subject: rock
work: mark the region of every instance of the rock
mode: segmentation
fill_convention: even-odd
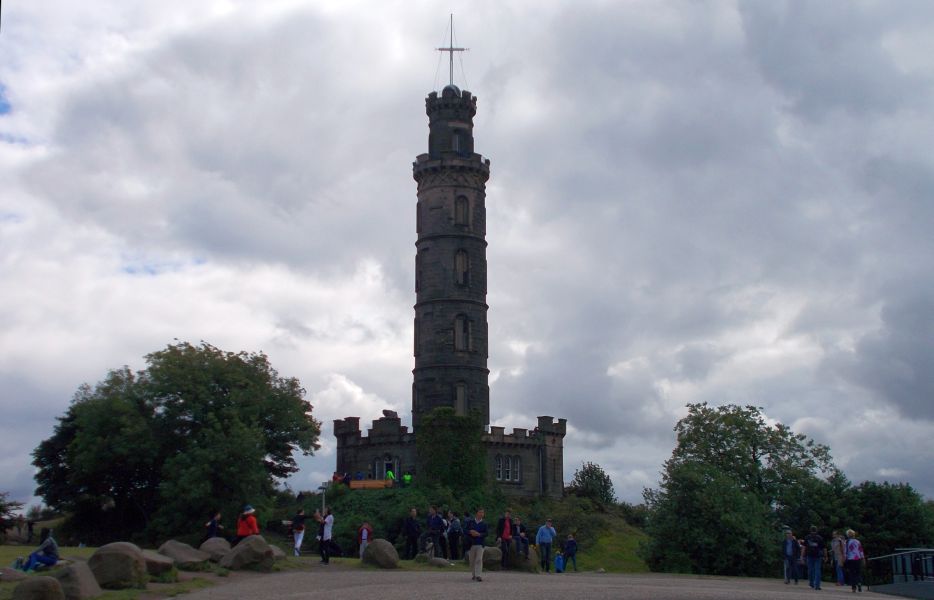
[[[444,568],[452,566],[454,564],[447,560],[440,557],[432,557],[428,562],[429,565],[435,567]]]
[[[103,594],[102,590],[89,566],[86,562],[75,562],[65,567],[52,571],[50,575],[58,580],[62,588],[66,600],[85,600],[99,596]]]
[[[394,569],[399,567],[399,556],[397,550],[388,540],[382,539],[374,539],[367,545],[362,558],[362,562],[366,564],[372,564],[383,569]],[[418,557],[423,555],[416,555],[416,561],[418,561]]]
[[[269,545],[273,552],[273,556],[276,561],[285,559],[287,555],[282,549],[274,545]]]
[[[167,556],[151,550],[143,550],[142,554],[146,564],[146,569],[148,574],[154,576],[159,576],[169,572],[175,567],[175,560]]]
[[[145,588],[148,579],[146,562],[142,552],[138,546],[127,542],[114,542],[101,547],[90,557],[87,564],[91,569],[99,585],[106,589]]]
[[[231,551],[231,545],[226,539],[219,537],[215,537],[209,539],[202,543],[199,549],[203,552],[209,553],[211,562],[218,562],[227,554]]]
[[[488,547],[490,546],[484,548],[483,555],[483,570],[497,571],[501,570],[502,551],[497,547]]]
[[[601,567],[596,570],[596,573],[606,573],[606,571],[605,569]]]
[[[169,540],[159,547],[158,553],[173,558],[177,567],[184,570],[197,570],[205,565],[210,559],[211,555],[207,552],[203,552],[187,544],[174,540]]]
[[[512,570],[526,572],[536,573],[540,571],[540,560],[536,547],[529,547],[529,556],[527,559],[524,554],[516,551],[515,544],[509,547],[508,565],[507,569]]]
[[[11,568],[5,567],[0,569],[0,582],[4,583],[11,582],[21,581],[27,578],[27,575],[21,571]]]
[[[272,569],[274,558],[272,549],[262,536],[254,535],[245,538],[232,548],[230,552],[220,560],[220,566],[231,570],[252,569],[268,571]]]
[[[12,600],[65,600],[65,596],[60,582],[56,578],[45,576],[30,577],[20,583],[13,589]]]

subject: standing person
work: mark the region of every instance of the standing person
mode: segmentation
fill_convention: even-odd
[[[221,537],[220,530],[224,529],[221,523],[221,515],[220,511],[212,511],[212,515],[208,522],[205,524],[206,532],[204,541],[216,537]]]
[[[821,590],[821,570],[822,560],[826,560],[826,549],[823,538],[818,534],[816,526],[811,526],[810,533],[805,537],[809,585],[816,590]]]
[[[512,544],[514,527],[511,517],[511,511],[508,507],[504,512],[504,515],[498,519],[496,532],[497,542],[500,546],[501,552],[501,567],[505,569],[509,563],[509,549]]]
[[[483,553],[484,549],[484,541],[488,531],[487,525],[483,520],[485,513],[484,508],[479,508],[476,513],[476,517],[470,521],[467,533],[468,537],[471,541],[471,546],[468,556],[472,574],[472,581],[482,582]]]
[[[835,573],[837,586],[843,586],[845,581],[844,576],[845,552],[845,540],[841,534],[835,530],[832,534],[831,550],[832,550],[833,565]]]
[[[237,522],[237,533],[233,546],[237,544],[243,539],[252,535],[258,535],[260,532],[255,514],[255,509],[248,504],[244,506],[242,513],[239,516]]]
[[[470,524],[473,522],[473,518],[468,511],[465,511],[463,515],[462,524],[462,530],[464,531],[463,540],[463,553],[464,557],[468,557],[470,549],[473,544],[472,538],[466,532],[468,532],[470,528]]]
[[[405,553],[405,558],[411,560],[415,558],[418,552],[418,542],[421,532],[421,526],[417,519],[417,511],[414,507],[410,509],[410,513],[403,523],[403,530],[406,538]]]
[[[441,534],[444,528],[443,524],[443,520],[438,513],[436,505],[429,506],[429,514],[427,518],[427,526],[428,532],[432,546],[428,552],[429,559],[435,556],[443,556],[442,549],[440,543]]]
[[[576,555],[578,547],[573,534],[568,534],[564,547],[564,567],[566,572],[570,563],[573,562],[575,572],[577,572]]]
[[[334,518],[331,507],[327,507],[326,511],[321,521],[322,527],[321,546],[320,544],[321,556],[321,564],[329,564],[331,549]]]
[[[291,522],[291,526],[293,534],[293,550],[294,556],[298,557],[301,556],[301,548],[305,531],[305,522],[307,518],[303,508],[299,508],[293,517]]]
[[[557,535],[552,523],[552,519],[547,519],[545,524],[538,529],[536,536],[536,544],[539,548],[541,555],[541,564],[546,573],[550,572],[551,560],[551,552],[552,544]]]
[[[358,530],[359,555],[362,560],[366,548],[373,535],[373,529],[367,521],[364,521],[362,525]]]
[[[853,592],[862,591],[861,580],[861,567],[865,561],[865,557],[862,545],[856,537],[856,532],[849,528],[846,533],[847,537],[845,548],[845,563],[847,575]]]
[[[450,551],[449,560],[458,560],[460,557],[462,530],[461,521],[453,511],[448,511],[448,520],[449,524],[447,530],[448,546]]]
[[[791,530],[785,530],[785,538],[782,542],[782,554],[784,566],[784,583],[788,585],[792,578],[796,586],[798,583],[798,561],[801,554],[801,546],[793,535]]]
[[[18,558],[15,567],[27,572],[39,565],[53,566],[59,561],[59,551],[58,546],[53,536],[53,531],[47,527],[40,530],[40,545],[35,551],[31,553],[24,562],[22,558]]]

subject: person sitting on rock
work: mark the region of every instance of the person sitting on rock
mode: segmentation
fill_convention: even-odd
[[[257,520],[254,514],[256,510],[248,504],[244,506],[243,511],[239,517],[237,523],[237,535],[233,545],[235,545],[243,539],[252,535],[258,535],[260,532]]]
[[[21,558],[17,560],[17,567],[26,572],[33,570],[40,565],[49,566],[53,566],[59,561],[59,553],[58,546],[52,534],[52,530],[48,528],[42,528],[40,534],[40,544],[36,551],[32,552],[24,562]]]

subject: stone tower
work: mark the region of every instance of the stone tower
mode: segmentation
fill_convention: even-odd
[[[413,431],[409,431],[395,411],[385,410],[364,435],[357,416],[335,420],[336,470],[359,479],[384,479],[389,471],[414,474],[418,482],[416,436],[422,417],[438,407],[453,407],[458,414],[479,413],[482,423],[481,441],[485,450],[490,480],[509,496],[561,498],[563,491],[563,443],[567,430],[567,420],[539,415],[534,429],[515,428],[508,434],[503,426],[490,426],[488,351],[485,183],[489,177],[489,161],[474,152],[473,119],[476,113],[476,97],[449,84],[441,93],[431,92],[425,101],[429,125],[428,152],[417,157],[412,170],[417,185],[414,356],[412,400]],[[352,482],[351,487],[364,487],[365,482]]]
[[[413,177],[417,183],[416,246],[414,349],[415,360],[412,400],[413,427],[417,430],[421,417],[439,406],[453,407],[458,415],[477,411],[485,428],[490,421],[488,353],[485,183],[489,176],[489,160],[474,152],[473,118],[476,113],[476,97],[449,84],[440,94],[432,91],[426,99],[426,111],[429,118],[428,153],[419,155],[413,165]]]

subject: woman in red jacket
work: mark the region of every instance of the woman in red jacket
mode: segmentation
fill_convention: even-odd
[[[254,516],[255,510],[250,504],[244,506],[243,511],[239,517],[237,523],[237,535],[234,544],[235,545],[243,539],[252,535],[257,535],[260,533],[256,517]]]

